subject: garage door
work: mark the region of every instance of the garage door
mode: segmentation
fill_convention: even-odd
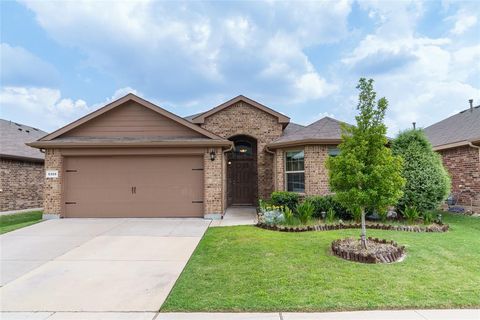
[[[65,157],[65,217],[203,217],[203,158],[199,156],[114,156],[110,157]]]

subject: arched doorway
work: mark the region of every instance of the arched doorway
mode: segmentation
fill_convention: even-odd
[[[227,153],[227,205],[255,205],[257,201],[257,142],[254,138],[244,135],[238,135],[228,139],[234,142],[234,148],[231,152]]]

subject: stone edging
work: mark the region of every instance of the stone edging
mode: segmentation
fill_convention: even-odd
[[[353,253],[342,249],[339,245],[343,239],[339,239],[332,242],[331,247],[333,254],[343,259],[363,263],[391,263],[397,261],[402,258],[405,254],[405,246],[399,246],[396,242],[383,239],[374,238],[368,237],[368,241],[377,243],[386,244],[391,244],[395,248],[393,252],[386,253],[382,254],[365,254]]]
[[[361,224],[357,223],[341,224],[323,225],[301,226],[294,226],[292,227],[280,225],[271,225],[259,222],[256,226],[264,229],[277,231],[284,232],[295,232],[318,231],[325,231],[345,229],[361,229]],[[418,226],[398,226],[394,225],[374,224],[367,224],[366,227],[368,229],[389,230],[396,231],[419,232],[446,232],[450,229],[448,224],[428,226],[424,227]]]

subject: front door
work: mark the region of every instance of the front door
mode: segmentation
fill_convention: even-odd
[[[256,143],[251,137],[239,136],[233,139],[235,146],[233,151],[228,154],[228,167],[227,171],[228,187],[227,193],[229,205],[255,205],[257,196],[257,192],[256,147]]]

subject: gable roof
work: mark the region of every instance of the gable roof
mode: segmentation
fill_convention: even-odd
[[[223,138],[210,132],[156,105],[133,94],[131,92],[125,96],[116,100],[97,110],[47,135],[40,139],[36,143],[28,144],[37,147],[42,146],[41,142],[51,141],[58,138],[64,134],[97,117],[129,101],[133,101],[145,107],[190,129],[201,134],[209,139],[215,140],[226,141]]]
[[[435,150],[438,150],[465,145],[472,143],[480,143],[480,105],[475,107],[464,110],[454,115],[432,125],[423,130],[432,144]]]
[[[204,123],[205,119],[206,118],[238,102],[242,101],[247,103],[277,118],[279,123],[281,123],[285,125],[289,123],[290,118],[274,110],[251,99],[242,95],[236,97],[224,103],[223,103],[216,107],[205,112],[187,117],[186,118],[196,124],[200,124]]]
[[[26,144],[42,137],[47,134],[47,133],[39,129],[22,124],[2,119],[0,119],[0,157],[5,158],[27,160],[43,162],[44,160],[44,154],[38,150],[28,146]]]
[[[341,132],[342,134],[341,126],[344,122],[329,117],[325,117],[305,127],[286,132],[278,139],[268,145],[268,147],[274,148],[310,144],[337,144],[341,142]]]

